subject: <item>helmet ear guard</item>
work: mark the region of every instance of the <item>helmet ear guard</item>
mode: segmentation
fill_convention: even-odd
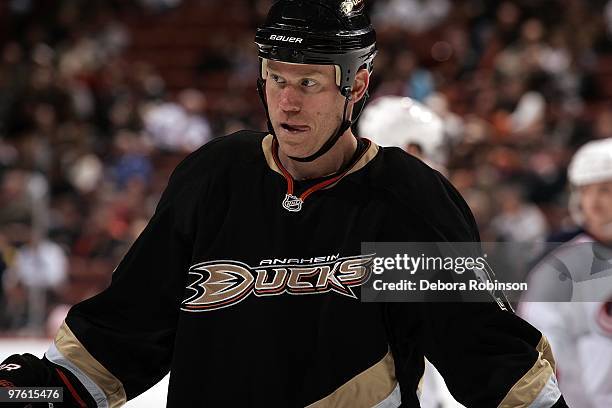
[[[585,219],[584,215],[582,211],[581,202],[581,195],[576,187],[571,187],[568,203],[568,211],[571,218],[574,223],[579,226],[584,226]]]

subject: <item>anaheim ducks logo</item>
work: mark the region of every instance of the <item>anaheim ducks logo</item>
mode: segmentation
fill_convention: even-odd
[[[351,287],[362,285],[369,279],[373,255],[338,258],[330,262],[307,264],[290,264],[279,266],[268,266],[253,268],[241,262],[224,260],[204,262],[191,267],[188,272],[189,282],[187,288],[194,292],[181,303],[181,311],[208,311],[228,307],[240,302],[253,293],[257,297],[279,295],[285,293],[296,295],[324,293],[332,291],[351,298],[357,298]]]
[[[340,8],[342,12],[346,15],[348,15],[352,12],[354,11],[358,11],[362,9],[364,4],[364,0],[345,0],[340,4]]]

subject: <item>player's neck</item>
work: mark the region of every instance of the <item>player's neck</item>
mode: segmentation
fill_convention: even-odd
[[[335,173],[348,163],[353,156],[357,148],[357,141],[350,129],[342,135],[334,146],[327,152],[312,162],[301,162],[293,160],[279,150],[278,155],[282,164],[295,180],[302,180],[323,177]]]

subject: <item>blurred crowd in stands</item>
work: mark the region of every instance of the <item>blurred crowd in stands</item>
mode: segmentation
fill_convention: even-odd
[[[41,334],[47,321],[54,328],[67,306],[95,294],[109,284],[113,269],[146,224],[174,166],[188,153],[215,137],[243,128],[265,129],[264,115],[254,87],[258,68],[253,33],[272,0],[187,0],[75,1],[0,0],[0,283],[0,334]],[[378,33],[380,51],[376,61],[371,96],[406,95],[428,105],[443,118],[449,153],[448,177],[461,192],[476,215],[484,241],[538,242],[573,226],[567,212],[566,166],[575,149],[588,140],[612,136],[612,1],[552,0],[370,0],[367,5]]]

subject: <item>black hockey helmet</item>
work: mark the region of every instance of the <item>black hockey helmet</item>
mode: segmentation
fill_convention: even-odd
[[[364,0],[278,0],[273,4],[263,25],[257,29],[255,41],[257,45],[260,62],[260,77],[258,83],[258,88],[267,114],[267,104],[263,85],[266,78],[266,64],[269,59],[288,63],[330,65],[336,66],[336,82],[342,95],[346,98],[343,121],[335,135],[331,136],[318,152],[307,158],[291,158],[299,161],[306,162],[314,160],[331,149],[338,139],[353,123],[345,117],[356,73],[361,68],[372,70],[372,62],[377,52],[375,32],[364,10]],[[268,123],[269,131],[274,134],[268,115]]]
[[[363,67],[371,71],[373,59],[377,52],[375,32],[364,10],[363,0],[279,0],[271,8],[264,24],[257,30],[255,42],[258,44],[259,56],[264,62],[266,59],[292,63],[307,64],[336,65],[340,71],[337,75],[337,83],[341,92],[345,95],[352,86],[357,71]],[[265,77],[265,71],[260,74]]]

